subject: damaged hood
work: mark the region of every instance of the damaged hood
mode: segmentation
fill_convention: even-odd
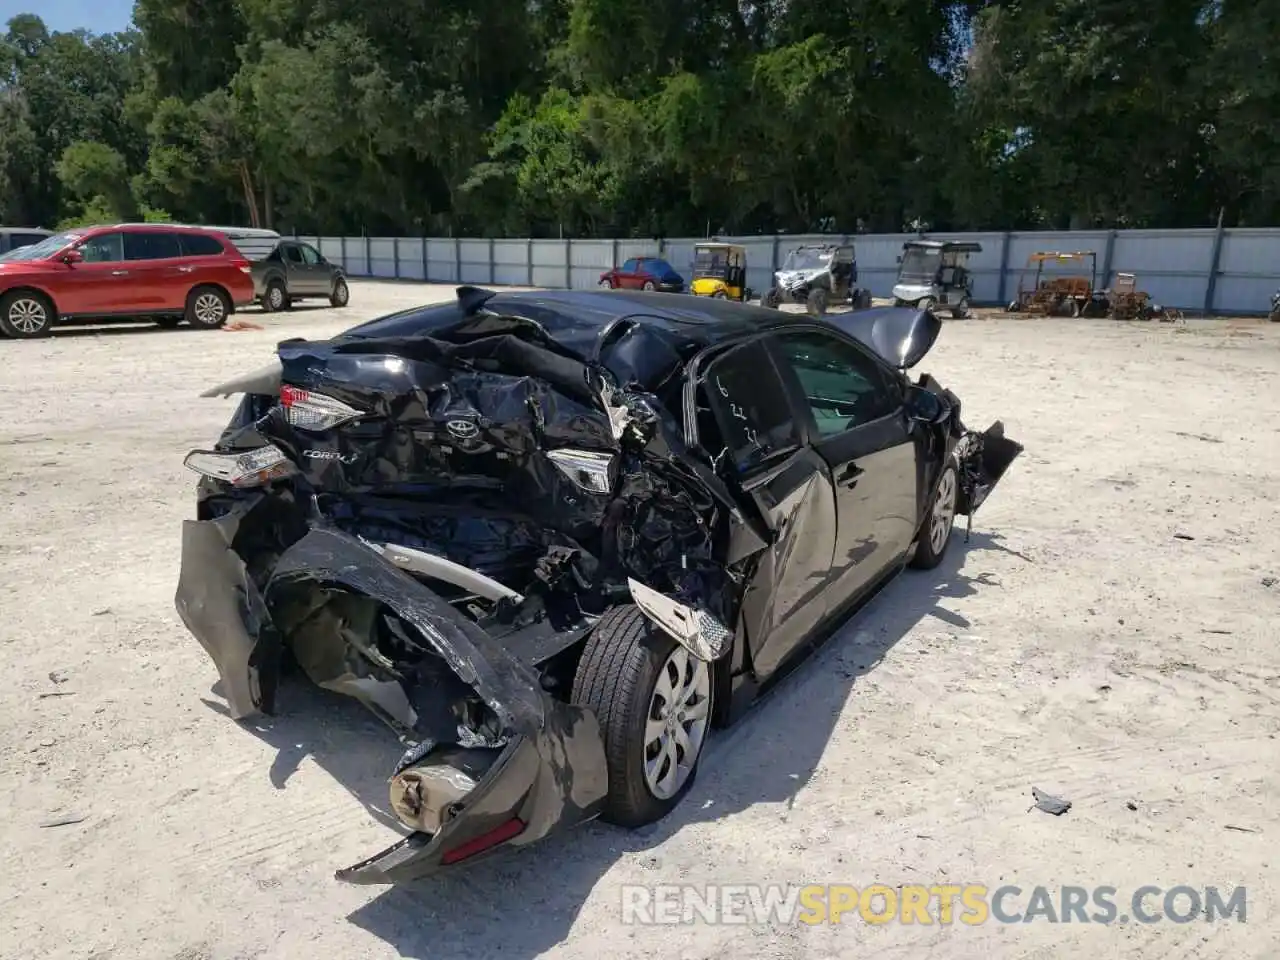
[[[826,318],[849,335],[857,339],[898,370],[912,369],[928,354],[937,339],[942,327],[942,321],[932,312],[911,307],[882,307],[830,315]]]

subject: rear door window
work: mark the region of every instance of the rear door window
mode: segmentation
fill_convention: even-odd
[[[176,234],[162,231],[149,231],[145,232],[128,232],[123,235],[124,258],[131,261],[179,258],[182,254],[181,245]]]
[[[800,430],[785,387],[763,342],[758,340],[733,349],[713,362],[704,373],[702,394],[706,399],[724,445],[723,453],[740,473],[778,455],[798,449],[802,443]],[[720,456],[723,451],[710,449],[712,456]]]
[[[302,253],[296,245],[282,245],[286,262],[293,264],[301,264],[304,262]]]

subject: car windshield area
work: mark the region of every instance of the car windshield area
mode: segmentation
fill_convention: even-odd
[[[653,259],[647,258],[641,261],[641,266],[645,272],[658,277],[662,277],[675,272],[668,262],[661,259]]]
[[[80,239],[82,234],[68,232],[51,236],[34,245],[17,248],[8,252],[3,258],[6,261],[30,261],[46,259]]]
[[[828,250],[808,249],[798,249],[789,253],[782,269],[786,271],[802,271],[824,269],[830,264],[833,252]]]
[[[937,275],[942,265],[942,254],[940,248],[909,247],[904,251],[899,271],[900,278],[932,282]]]
[[[694,269],[695,278],[725,278],[727,274],[730,256],[730,251],[723,249],[704,249],[695,252]]]

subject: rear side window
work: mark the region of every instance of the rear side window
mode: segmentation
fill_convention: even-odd
[[[180,238],[183,255],[188,256],[212,256],[221,255],[225,252],[222,244],[212,236],[196,233],[183,233]]]
[[[729,456],[738,471],[743,471],[774,455],[801,446],[800,434],[786,390],[762,341],[755,341],[732,350],[711,364],[704,377],[704,391]]]
[[[639,261],[635,259],[629,259],[621,266],[621,271],[627,273],[633,273],[638,271],[639,267]]]
[[[34,245],[41,242],[46,239],[46,235],[29,233],[10,233],[8,248],[11,249]]]
[[[295,263],[299,264],[303,263],[303,257],[301,252],[297,246],[291,245],[283,246],[286,261],[290,263]]]
[[[124,234],[123,246],[125,259],[131,261],[179,258],[182,254],[178,236],[172,232],[149,231],[147,232],[128,232]]]

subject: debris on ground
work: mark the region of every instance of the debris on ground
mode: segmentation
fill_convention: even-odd
[[[252,330],[260,331],[265,328],[261,325],[243,320],[231,320],[218,329],[225,331],[234,332]]]
[[[1175,533],[1173,538],[1186,541],[1194,541],[1195,537],[1188,534],[1182,533]]]
[[[1032,795],[1035,801],[1033,807],[1055,816],[1061,816],[1071,809],[1072,805],[1070,801],[1050,795],[1033,786]]]
[[[88,819],[87,815],[68,814],[67,815],[43,822],[39,825],[43,828],[49,828],[80,823]]]
[[[1131,811],[1137,811],[1138,807],[1137,803],[1131,800],[1126,802],[1126,807]]]
[[[1224,828],[1231,831],[1254,834],[1259,834],[1263,831],[1259,829],[1229,824],[1226,824]]]

